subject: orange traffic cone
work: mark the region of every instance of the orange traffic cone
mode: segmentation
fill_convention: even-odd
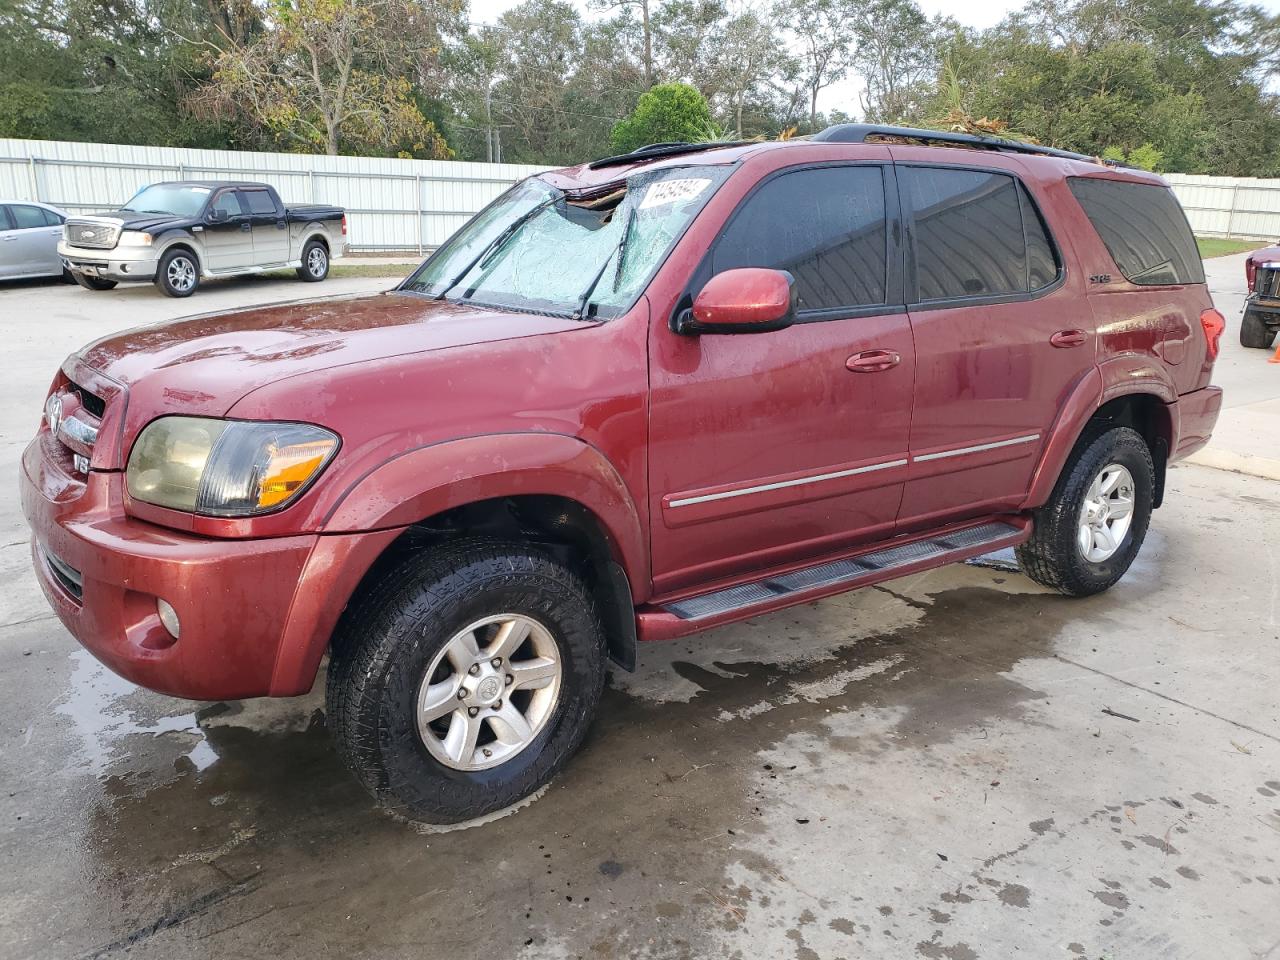
[[[1278,343],[1276,353],[1273,357],[1268,360],[1268,363],[1273,364],[1280,364],[1280,343]]]

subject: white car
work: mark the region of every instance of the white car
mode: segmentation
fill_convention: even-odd
[[[0,280],[5,280],[64,275],[64,268],[57,248],[63,234],[63,224],[69,215],[55,207],[32,201],[0,201]]]

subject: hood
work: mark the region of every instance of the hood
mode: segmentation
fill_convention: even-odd
[[[288,303],[189,318],[136,329],[102,339],[82,350],[76,360],[130,389],[129,419],[179,412],[201,415],[224,415],[240,397],[266,384],[301,374],[393,357],[582,328],[584,324],[564,318],[504,312],[436,301],[414,294],[396,292]]]
[[[150,231],[165,227],[182,226],[196,223],[199,219],[170,213],[161,214],[127,211],[113,211],[109,213],[69,217],[70,220],[78,222],[102,222],[121,225],[123,229],[145,231]]]

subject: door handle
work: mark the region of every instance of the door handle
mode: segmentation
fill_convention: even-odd
[[[252,229],[252,225],[249,221],[245,221],[241,223],[240,228],[242,232],[250,232]]]
[[[884,349],[872,349],[855,354],[847,359],[846,367],[849,371],[862,373],[879,372],[893,368],[901,362],[901,356],[898,352]]]
[[[1087,339],[1087,334],[1082,330],[1074,329],[1055,332],[1051,337],[1049,341],[1052,346],[1059,348],[1068,348],[1083,345]]]

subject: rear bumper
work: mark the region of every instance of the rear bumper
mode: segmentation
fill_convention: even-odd
[[[1171,461],[1182,459],[1205,446],[1209,441],[1219,416],[1223,395],[1221,387],[1211,386],[1181,395],[1171,408],[1174,413],[1177,426],[1176,443],[1170,457]]]
[[[43,456],[39,437],[25,450],[20,476],[22,510],[33,532],[32,549],[37,578],[54,612],[78,641],[106,666],[132,682],[168,695],[200,700],[296,695],[309,691],[336,621],[359,578],[396,531],[331,537],[312,534],[253,540],[210,539],[177,532],[132,518],[123,511],[123,474],[91,472],[83,483],[62,473]],[[173,637],[161,622],[157,607],[160,598],[172,605],[180,620],[179,638]]]

